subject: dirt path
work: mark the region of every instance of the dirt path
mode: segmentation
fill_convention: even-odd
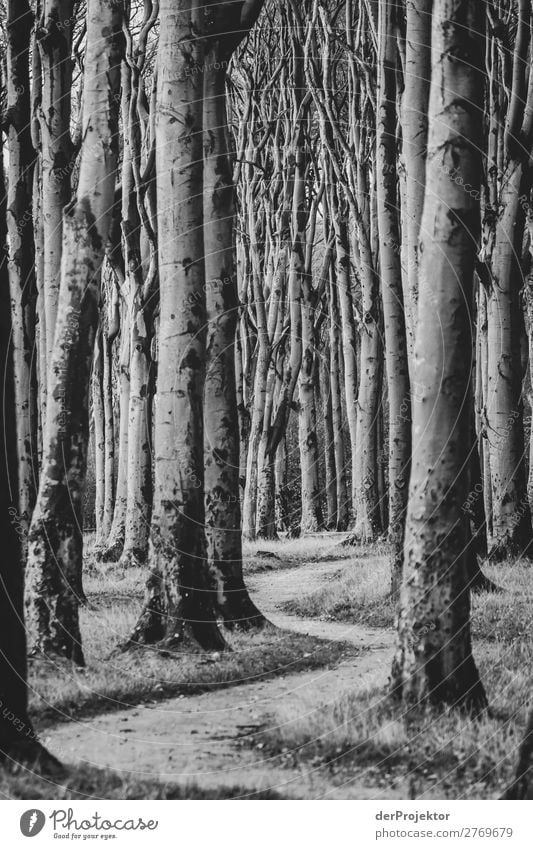
[[[310,767],[297,769],[281,766],[278,757],[270,758],[244,743],[247,734],[253,734],[262,724],[266,715],[272,715],[282,706],[284,715],[296,720],[313,712],[319,705],[336,700],[346,690],[360,690],[386,681],[390,666],[393,632],[344,624],[301,619],[280,613],[275,605],[313,589],[330,573],[336,572],[345,560],[322,563],[313,562],[301,567],[257,575],[250,582],[251,594],[273,623],[283,628],[334,640],[341,640],[367,650],[359,656],[350,656],[334,668],[285,675],[275,679],[236,686],[232,688],[102,715],[86,721],[63,724],[49,731],[45,741],[50,750],[66,762],[80,761],[170,783],[196,783],[205,788],[237,785],[253,791],[271,789],[289,797],[310,799],[329,798],[383,798],[383,790],[354,784],[333,785],[322,769]],[[395,794],[388,792],[386,798],[395,798]]]

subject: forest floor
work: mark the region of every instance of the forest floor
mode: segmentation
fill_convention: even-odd
[[[246,576],[253,599],[274,625],[258,636],[231,637],[233,652],[220,655],[188,654],[173,662],[145,649],[121,654],[111,650],[133,625],[142,595],[142,574],[119,575],[116,569],[91,566],[85,588],[89,602],[82,619],[88,668],[83,671],[43,662],[32,663],[33,706],[44,744],[65,763],[75,766],[69,780],[53,791],[60,798],[95,796],[101,798],[407,798],[498,798],[512,775],[532,682],[533,626],[530,567],[521,563],[486,570],[506,592],[475,597],[473,608],[474,651],[491,703],[491,711],[478,722],[453,713],[404,716],[386,693],[394,640],[393,611],[387,595],[389,577],[386,547],[342,548],[342,535],[327,534],[246,547]],[[22,786],[0,786],[0,793],[28,799]],[[43,798],[50,798],[50,786],[40,790]]]

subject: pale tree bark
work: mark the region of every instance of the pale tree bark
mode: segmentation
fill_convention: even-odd
[[[229,148],[226,106],[225,71],[235,37],[223,35],[209,39],[204,61],[203,114],[204,148],[203,171],[203,203],[205,286],[207,327],[204,407],[205,518],[208,566],[213,576],[216,589],[217,606],[227,627],[246,628],[263,625],[265,620],[251,600],[244,585],[242,566],[242,541],[239,473],[240,460],[235,363],[235,344],[238,315],[238,301],[233,238],[235,215],[233,172]],[[223,25],[228,28],[228,11],[226,7]]]
[[[83,665],[78,609],[81,591],[81,571],[83,551],[82,524],[82,500],[88,440],[88,390],[96,326],[99,283],[114,199],[118,138],[114,104],[119,83],[122,48],[121,23],[121,4],[112,0],[90,0],[87,12],[87,46],[84,83],[83,138],[76,199],[64,212],[60,293],[54,349],[51,366],[40,487],[29,533],[26,598],[27,621],[32,651],[64,655]]]
[[[74,153],[70,133],[72,70],[71,50],[74,19],[74,0],[43,0],[41,16],[36,31],[36,48],[39,52],[41,71],[41,91],[39,111],[43,238],[44,247],[43,260],[43,289],[46,336],[46,357],[47,369],[51,366],[58,307],[62,251],[63,209],[71,198],[71,178]]]
[[[330,271],[329,300],[330,306],[329,337],[329,383],[331,398],[331,407],[335,469],[336,495],[336,531],[343,531],[347,529],[350,521],[350,504],[346,484],[346,471],[341,394],[341,372],[340,352],[341,348],[340,329],[334,272],[333,267]]]
[[[30,118],[29,53],[33,17],[28,3],[10,1],[7,6],[7,107],[5,122],[9,168],[7,194],[7,223],[9,238],[9,284],[11,296],[15,398],[18,412],[16,421],[17,435],[17,452],[19,467],[19,519],[26,532],[23,538],[23,549],[26,550],[26,536],[35,500],[38,475],[37,396],[35,365],[32,361],[35,328],[36,295],[34,265],[34,249],[32,211],[33,172],[35,156],[32,145]]]
[[[92,372],[92,412],[95,482],[95,517],[96,533],[94,547],[95,551],[102,547],[109,531],[108,518],[105,513],[105,441],[103,391],[103,347],[102,332],[100,328],[95,341],[95,348]]]
[[[195,0],[163,1],[160,8],[160,36],[157,59],[157,110],[155,134],[160,284],[157,397],[155,409],[155,485],[150,537],[150,571],[143,610],[129,642],[138,643],[161,641],[167,650],[179,646],[188,636],[205,648],[222,648],[226,645],[217,625],[216,589],[208,570],[205,534],[203,393],[205,378],[205,324],[206,316],[203,225],[202,168],[202,74],[197,72],[203,63],[203,6]]]
[[[9,288],[6,216],[6,201],[3,152],[0,144],[0,369],[2,376],[0,406],[0,537],[2,541],[2,557],[0,561],[0,703],[2,707],[0,714],[0,762],[6,767],[23,764],[40,773],[54,774],[56,778],[61,775],[60,765],[39,743],[28,712],[26,638],[24,625],[23,586],[24,562],[21,543],[25,530],[19,521],[17,434],[11,317],[11,301]],[[0,66],[0,88],[2,81],[2,70]]]
[[[470,533],[462,507],[468,491],[471,373],[473,353],[472,322],[473,279],[479,221],[479,201],[450,176],[450,167],[474,188],[480,184],[481,115],[477,94],[482,89],[483,9],[475,0],[435,0],[433,7],[432,40],[432,72],[429,115],[428,151],[419,276],[419,316],[414,357],[413,453],[405,544],[404,577],[401,594],[397,649],[392,672],[392,687],[407,705],[429,704],[459,706],[476,712],[485,707],[486,698],[471,651],[470,610],[467,561]]]
[[[512,63],[512,82],[503,135],[500,135],[496,161],[490,163],[501,175],[496,208],[492,210],[495,219],[487,312],[488,326],[487,434],[492,488],[492,542],[489,554],[495,561],[522,554],[528,550],[533,536],[525,476],[523,429],[522,374],[520,347],[522,319],[519,297],[521,273],[520,265],[524,227],[524,191],[529,184],[528,161],[533,133],[533,82],[531,73],[527,85],[528,55],[531,39],[530,4],[524,0],[518,2],[518,19]]]
[[[409,297],[406,304],[407,336],[410,355],[413,351],[417,317],[419,249],[420,228],[423,209],[425,181],[428,109],[431,69],[431,23],[433,0],[406,0],[406,24],[404,90],[402,101],[402,128],[403,154],[407,173],[406,190],[406,209],[407,231],[404,235],[407,245],[407,269]]]
[[[140,82],[146,54],[146,40],[155,20],[156,9],[148,4],[145,8],[145,19],[136,46],[127,25],[127,61],[123,64],[122,83],[122,114],[128,137],[124,144],[122,168],[122,237],[125,268],[129,333],[129,388],[126,505],[124,520],[124,543],[120,561],[121,568],[144,564],[147,558],[152,501],[152,475],[150,403],[149,392],[150,370],[151,315],[147,303],[152,284],[149,276],[155,275],[156,257],[151,255],[154,251],[155,235],[141,198],[142,190],[140,184],[142,133],[140,113],[142,98]],[[142,226],[150,248],[146,276],[143,267],[141,242]]]
[[[109,534],[102,548],[97,550],[96,555],[99,560],[106,562],[118,562],[122,554],[124,544],[128,497],[129,416],[130,390],[130,347],[131,341],[130,318],[130,312],[128,308],[127,291],[125,285],[121,305],[120,330],[120,345],[118,359],[118,416],[113,415],[114,423],[118,417],[118,437],[116,426],[114,439],[118,456],[114,501],[114,506]],[[105,481],[106,488],[109,482]]]
[[[322,406],[322,412],[324,423],[324,459],[327,514],[326,527],[328,531],[336,528],[337,520],[337,493],[335,467],[335,437],[333,427],[332,396],[330,382],[330,354],[329,343],[325,341],[320,362],[320,390]]]
[[[389,411],[389,460],[388,464],[389,500],[389,541],[392,547],[392,566],[391,589],[395,597],[400,589],[411,450],[411,407],[406,330],[400,259],[397,247],[400,241],[396,165],[396,84],[394,16],[395,3],[391,0],[384,0],[379,5],[378,62],[378,104],[376,150],[377,192],[381,288],[384,320],[384,335]]]

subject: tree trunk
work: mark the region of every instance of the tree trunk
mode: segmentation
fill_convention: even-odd
[[[162,0],[160,11],[160,37],[158,49],[157,108],[155,140],[158,210],[158,247],[160,276],[160,310],[157,399],[155,411],[155,491],[150,537],[151,574],[147,584],[144,609],[131,637],[131,642],[151,642],[162,640],[166,649],[180,646],[189,635],[205,649],[222,648],[226,645],[217,625],[216,594],[207,564],[205,535],[203,394],[205,377],[205,334],[206,312],[203,226],[202,167],[202,74],[197,71],[203,64],[203,7],[195,0]]]
[[[413,350],[417,319],[419,247],[420,228],[423,209],[425,182],[428,110],[431,70],[431,25],[433,0],[406,0],[406,27],[404,89],[402,101],[402,129],[403,151],[407,175],[406,188],[406,201],[407,233],[403,235],[407,242],[407,267],[409,294],[406,309],[409,349],[411,355]]]
[[[525,554],[532,540],[531,517],[527,496],[524,461],[522,382],[520,343],[522,319],[519,300],[520,258],[524,224],[524,213],[520,199],[523,182],[523,169],[521,163],[512,161],[502,179],[502,190],[500,196],[500,213],[497,220],[492,265],[491,291],[488,300],[488,345],[487,430],[492,488],[492,523],[493,539],[489,554],[491,559],[496,561]]]
[[[16,420],[17,434],[17,452],[19,465],[18,516],[23,529],[23,552],[26,550],[27,531],[35,501],[38,477],[37,396],[35,362],[32,367],[35,326],[36,293],[34,267],[34,245],[32,223],[32,202],[34,155],[30,129],[30,109],[29,62],[30,40],[33,16],[26,0],[9,0],[7,8],[7,98],[6,125],[8,161],[7,223],[9,238],[9,283],[11,295],[15,399],[18,413]]]
[[[131,340],[130,319],[128,305],[124,304],[122,312],[118,379],[119,387],[119,410],[118,437],[115,429],[115,442],[118,446],[118,467],[116,475],[116,481],[114,507],[111,526],[107,539],[103,548],[97,552],[98,559],[105,562],[118,562],[123,552],[128,499],[129,422],[130,388],[130,348]],[[113,418],[116,423],[117,416],[115,414]]]
[[[329,293],[330,307],[330,371],[329,376],[332,412],[333,440],[335,459],[336,505],[336,531],[345,531],[350,523],[350,503],[347,492],[344,439],[340,381],[341,377],[339,326],[339,321],[333,280],[330,280],[330,289]],[[332,268],[331,277],[335,273]]]
[[[377,194],[380,251],[380,271],[384,324],[385,349],[389,411],[389,539],[392,549],[391,589],[393,596],[397,596],[400,588],[411,451],[411,410],[407,344],[400,257],[397,248],[400,238],[397,208],[396,139],[396,48],[393,16],[394,0],[384,0],[379,5],[379,66],[378,70],[379,90],[376,147]]]
[[[57,778],[60,772],[59,764],[39,744],[28,713],[27,690],[26,638],[24,624],[23,593],[23,561],[21,541],[26,531],[19,521],[17,435],[11,320],[11,301],[9,289],[8,262],[6,239],[6,198],[3,162],[4,158],[0,148],[0,371],[3,377],[0,404],[0,538],[2,542],[2,556],[0,560],[0,707],[0,760],[5,766],[24,764],[39,772],[55,772]],[[0,66],[0,88],[2,70]]]
[[[74,0],[44,0],[41,17],[36,32],[36,47],[39,52],[42,82],[39,121],[41,138],[40,155],[42,190],[42,212],[44,245],[43,266],[43,286],[46,332],[46,357],[47,369],[51,364],[58,308],[62,250],[63,210],[71,198],[71,176],[73,168],[73,152],[70,134],[72,71],[71,49],[74,14]]]
[[[225,70],[229,56],[225,53],[223,36],[221,41],[211,40],[205,58],[203,111],[204,149],[203,200],[207,328],[207,366],[204,396],[204,410],[205,520],[208,564],[217,589],[217,606],[227,627],[247,627],[263,625],[265,620],[252,602],[244,585],[242,566],[242,542],[239,476],[240,455],[235,366],[235,343],[238,315],[238,303],[233,240],[233,231],[235,214],[231,159],[229,155],[225,84]]]
[[[409,496],[397,650],[392,673],[392,686],[406,704],[419,705],[423,703],[463,706],[475,712],[486,706],[486,698],[471,651],[467,553],[470,534],[462,507],[468,491],[468,458],[470,427],[471,364],[473,351],[472,324],[473,277],[480,209],[476,197],[464,191],[465,182],[477,188],[480,182],[481,118],[478,95],[484,84],[480,70],[483,53],[483,7],[475,0],[435,0],[433,7],[432,40],[432,67],[426,188],[421,235],[421,257],[419,279],[419,310],[414,365],[413,433],[415,438]],[[461,184],[449,176],[452,169],[464,179]]]
[[[327,530],[335,529],[337,522],[337,493],[335,467],[335,436],[333,426],[332,401],[332,395],[330,381],[330,351],[328,342],[326,341],[320,363],[320,386],[323,416],[324,420],[324,453],[325,481],[327,512],[327,519],[326,526]]]
[[[83,140],[76,200],[64,211],[60,294],[54,347],[50,375],[50,383],[43,448],[43,464],[38,496],[29,534],[26,601],[28,626],[32,650],[66,655],[78,664],[84,664],[78,614],[83,550],[82,525],[82,500],[88,441],[88,390],[97,318],[97,306],[100,275],[113,205],[117,155],[117,126],[114,105],[119,83],[122,46],[120,5],[112,0],[90,0],[87,15],[87,48],[85,68],[83,118]]]

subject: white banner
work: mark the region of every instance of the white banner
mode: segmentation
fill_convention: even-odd
[[[23,846],[36,849],[67,844],[122,847],[173,847],[186,846],[190,849],[282,849],[365,849],[369,847],[408,847],[412,849],[427,847],[502,847],[512,849],[533,849],[532,803],[492,801],[431,802],[405,801],[167,801],[17,801],[0,802],[1,844],[6,849]]]

